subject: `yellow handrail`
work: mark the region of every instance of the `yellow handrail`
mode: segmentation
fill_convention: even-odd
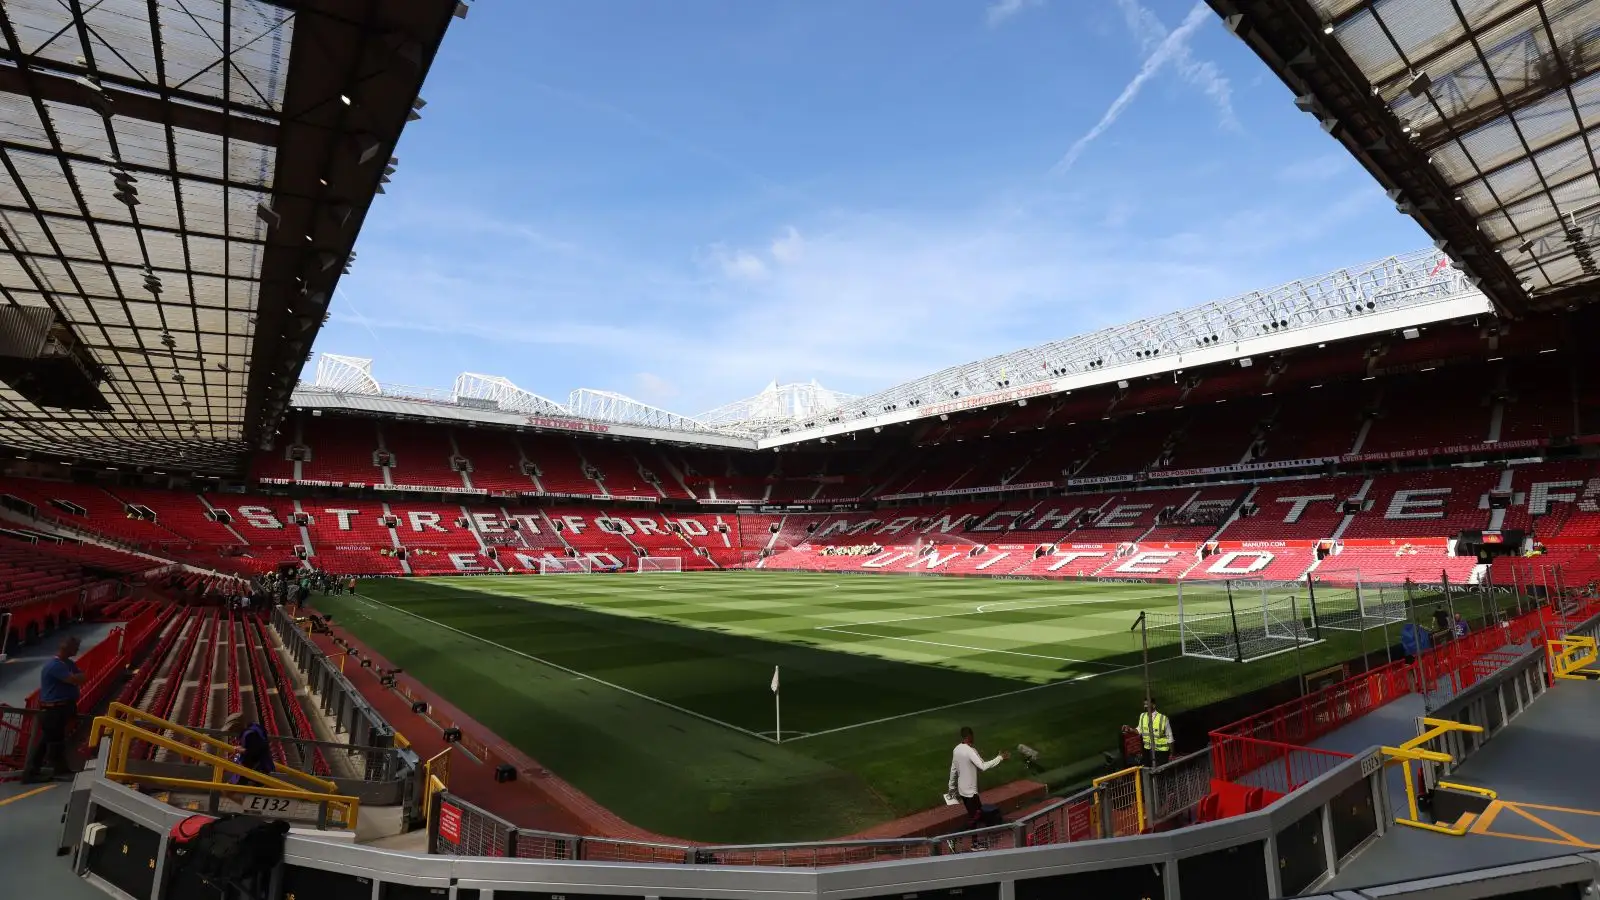
[[[1580,681],[1588,680],[1587,675],[1600,675],[1600,670],[1589,668],[1600,661],[1600,650],[1594,637],[1571,635],[1547,641],[1547,653],[1549,657],[1552,677],[1556,679]]]
[[[1438,751],[1425,749],[1421,746],[1444,734],[1452,732],[1481,733],[1484,728],[1449,720],[1426,717],[1421,720],[1426,729],[1421,734],[1397,747],[1381,747],[1380,751],[1388,758],[1386,764],[1398,762],[1402,765],[1408,808],[1408,818],[1396,818],[1396,824],[1456,836],[1464,835],[1471,825],[1465,819],[1449,826],[1421,821],[1416,790],[1411,768],[1413,760],[1448,764],[1454,761],[1452,755]],[[1452,783],[1441,782],[1439,786],[1494,797],[1494,792],[1485,789]]]
[[[235,749],[234,745],[226,741],[178,724],[119,702],[112,702],[103,717],[136,725],[142,724],[152,726],[158,731],[171,731],[184,738],[197,742],[202,748],[209,747],[223,751],[222,755],[231,757]],[[275,765],[277,773],[300,779],[323,792],[332,792],[338,790],[335,782],[283,765]],[[91,744],[98,743],[99,732],[91,732]]]
[[[122,719],[102,715],[94,719],[90,741],[98,745],[105,736],[111,738],[107,756],[102,762],[104,777],[117,782],[200,792],[269,797],[325,804],[330,822],[354,830],[359,818],[360,798],[328,792],[307,791],[271,774],[262,773],[237,764],[230,759],[170,738]],[[173,778],[128,772],[127,768],[128,754],[132,744],[140,740],[212,769],[211,780]],[[227,775],[239,776],[245,783],[227,784]]]
[[[423,809],[431,811],[433,797],[438,793],[447,790],[450,767],[450,749],[448,746],[425,763],[425,789]]]
[[[1473,794],[1484,797],[1491,800],[1497,799],[1498,795],[1497,792],[1491,789],[1457,783],[1440,781],[1437,785],[1438,788],[1453,790]]]

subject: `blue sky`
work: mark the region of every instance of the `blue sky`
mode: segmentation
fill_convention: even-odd
[[[446,388],[461,370],[505,376],[525,388],[563,401],[574,387],[606,388],[689,415],[753,394],[769,382],[816,380],[833,389],[863,394],[958,363],[1423,247],[1426,239],[1202,3],[1122,0],[557,0],[474,4],[468,20],[454,22],[424,88],[425,116],[405,129],[394,183],[375,202],[316,349],[372,358],[379,380]]]

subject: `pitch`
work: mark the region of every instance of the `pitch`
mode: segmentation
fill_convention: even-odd
[[[971,723],[985,749],[1029,743],[1058,765],[1080,762],[1116,745],[1117,728],[1135,719],[1143,689],[1142,654],[1134,625],[1140,610],[1173,607],[1172,585],[901,578],[750,572],[659,575],[443,578],[367,582],[355,597],[315,598],[336,621],[502,736],[636,825],[687,838],[750,841],[837,837],[938,802],[956,729]],[[1162,707],[1173,712],[1281,680],[1284,668],[1181,658],[1174,646],[1156,646],[1150,671]],[[780,671],[783,733],[777,736],[771,682],[774,666]],[[1018,762],[1009,762],[994,783],[1025,776]],[[1337,651],[1326,642],[1308,650],[1322,659]]]

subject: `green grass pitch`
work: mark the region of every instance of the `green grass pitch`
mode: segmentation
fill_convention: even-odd
[[[1176,609],[1173,585],[732,572],[645,575],[441,578],[364,582],[357,596],[314,599],[336,622],[558,774],[638,826],[687,838],[733,843],[834,838],[938,803],[958,728],[971,724],[986,752],[1028,742],[1052,764],[1074,763],[1115,746],[1117,727],[1136,718],[1144,683],[1137,632],[1129,631],[1141,609]],[[1171,713],[1283,679],[1283,666],[1223,663],[1177,657],[1173,647],[1156,647],[1151,673],[1159,703]],[[1306,664],[1354,654],[1352,634],[1308,647]],[[782,742],[773,741],[777,717],[770,683],[775,665],[781,672]],[[1026,776],[1015,760],[985,778],[988,785]]]

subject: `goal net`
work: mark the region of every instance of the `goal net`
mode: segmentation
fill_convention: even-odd
[[[1416,599],[1414,585],[1410,585],[1403,574],[1397,576],[1356,574],[1349,583],[1331,584],[1318,580],[1313,583],[1316,601],[1316,617],[1318,626],[1335,631],[1358,631],[1400,624],[1406,621],[1408,601]]]
[[[642,574],[657,573],[678,573],[683,571],[682,564],[683,560],[679,557],[662,557],[651,556],[638,558],[637,572]]]
[[[1181,655],[1225,661],[1242,662],[1263,658],[1313,642],[1316,624],[1306,586],[1302,583],[1237,580],[1178,582],[1177,617],[1150,615],[1151,630],[1165,632],[1160,638],[1152,634],[1152,642],[1175,644]]]
[[[592,574],[594,570],[594,563],[586,557],[562,558],[541,557],[538,561],[538,572],[542,575],[577,574]]]

